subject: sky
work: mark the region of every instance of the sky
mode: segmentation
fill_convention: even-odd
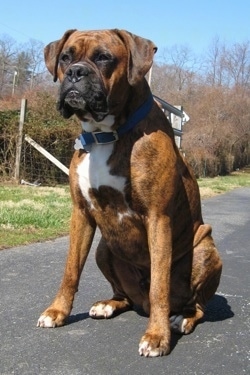
[[[170,1],[164,0],[122,0],[6,0],[2,0],[0,10],[0,39],[6,35],[12,38],[19,44],[25,43],[32,39],[40,41],[45,45],[60,38],[66,30],[74,28],[81,30],[93,30],[114,28],[125,29],[133,33],[151,40],[158,46],[158,54],[166,48],[170,48],[174,45],[187,46],[196,54],[202,54],[208,49],[214,39],[218,37],[222,43],[242,43],[250,40],[250,0],[174,0]]]

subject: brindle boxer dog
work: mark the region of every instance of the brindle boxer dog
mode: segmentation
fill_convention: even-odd
[[[211,227],[203,223],[198,185],[191,170],[176,147],[172,128],[162,111],[152,98],[150,89],[144,76],[149,71],[157,48],[152,42],[122,30],[89,31],[68,30],[61,39],[51,43],[45,49],[45,58],[48,69],[56,81],[58,77],[61,82],[58,107],[62,115],[67,118],[74,114],[80,119],[84,131],[78,141],[78,149],[74,154],[70,168],[70,182],[73,205],[70,234],[70,246],[62,283],[53,302],[41,315],[37,325],[41,327],[51,327],[62,326],[70,314],[82,271],[91,246],[96,227],[100,228],[102,236],[96,252],[96,262],[113,289],[113,298],[94,303],[88,314],[93,318],[106,318],[140,305],[149,316],[148,326],[139,344],[139,354],[146,356],[157,356],[169,354],[170,348],[170,328],[187,335],[203,317],[206,303],[214,294],[219,284],[222,264],[211,235]]]

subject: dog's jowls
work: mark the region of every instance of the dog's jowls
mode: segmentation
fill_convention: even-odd
[[[80,276],[91,246],[96,227],[100,228],[102,236],[96,252],[97,264],[113,289],[113,298],[93,303],[89,313],[92,318],[106,318],[139,305],[149,316],[148,326],[139,344],[139,354],[146,356],[156,356],[168,354],[170,350],[170,328],[188,335],[203,316],[206,303],[214,294],[219,284],[222,264],[211,235],[211,227],[203,223],[198,186],[192,172],[175,145],[173,131],[164,114],[155,102],[150,102],[151,94],[145,76],[152,64],[154,54],[157,49],[152,42],[123,30],[86,31],[68,30],[61,39],[51,43],[45,49],[45,58],[48,69],[56,80],[61,80],[58,109],[66,119],[74,114],[80,119],[83,129],[87,132],[114,132],[120,136],[118,140],[103,144],[93,143],[86,150],[82,148],[74,153],[70,168],[70,182],[73,205],[70,233],[70,246],[62,283],[52,304],[43,312],[38,321],[39,327],[54,327],[63,325],[71,311]],[[144,117],[137,119],[133,125],[121,131],[131,118],[135,120],[137,111],[141,114],[148,100],[150,104],[146,109]]]

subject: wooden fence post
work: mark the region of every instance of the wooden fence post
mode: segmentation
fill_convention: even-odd
[[[47,151],[30,137],[27,135],[26,134],[24,139],[42,154],[49,160],[66,174],[69,175],[69,169],[58,160],[51,154]]]
[[[27,105],[27,99],[22,99],[21,102],[21,107],[20,116],[18,133],[17,140],[16,155],[15,168],[15,172],[14,177],[16,181],[19,181],[20,175],[20,166],[21,154],[22,146],[23,132],[23,128],[25,117]]]

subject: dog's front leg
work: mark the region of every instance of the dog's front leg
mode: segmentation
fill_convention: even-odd
[[[168,354],[170,350],[170,326],[169,322],[170,304],[170,273],[172,254],[172,238],[171,221],[169,217],[165,216],[157,217],[157,215],[152,215],[148,221],[148,239],[151,262],[151,273],[150,292],[149,296],[150,302],[150,315],[148,327],[139,344],[139,351],[140,355],[155,357]]]
[[[41,315],[36,326],[43,327],[53,327],[60,326],[64,324],[71,311],[75,294],[77,291],[80,277],[91,246],[96,226],[85,214],[83,210],[76,206],[73,210],[71,219],[70,238],[70,246],[66,263],[63,279],[58,292],[53,302]]]

